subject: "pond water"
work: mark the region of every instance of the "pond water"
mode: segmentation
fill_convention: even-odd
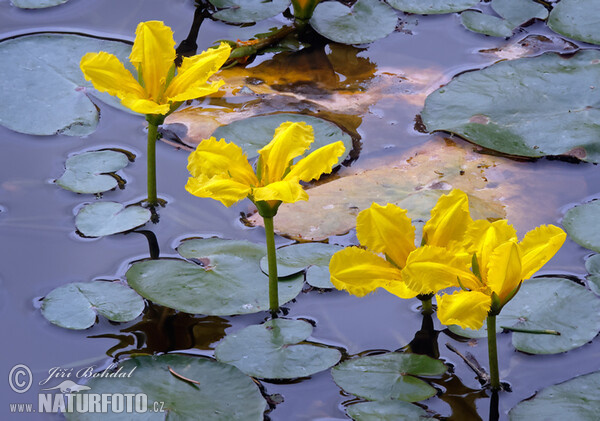
[[[50,324],[39,313],[39,299],[56,287],[71,282],[123,278],[130,262],[149,256],[146,237],[133,233],[86,240],[74,233],[74,216],[83,204],[95,201],[94,196],[72,194],[55,186],[52,181],[61,175],[65,159],[75,153],[109,147],[125,148],[138,156],[123,172],[127,180],[126,188],[105,193],[103,199],[129,204],[145,198],[145,118],[122,112],[99,102],[101,116],[97,131],[86,137],[22,135],[0,126],[0,309],[3,343],[2,376],[18,363],[29,366],[36,380],[44,378],[52,367],[105,367],[114,360],[138,353],[182,352],[211,356],[216,343],[226,334],[265,320],[267,313],[232,317],[212,317],[177,313],[152,304],[142,317],[130,323],[113,324],[103,320],[85,331],[69,331]],[[298,73],[309,72],[315,84],[292,84],[283,72],[269,82],[284,92],[300,94],[305,102],[291,101],[280,107],[272,95],[260,111],[302,111],[307,100],[323,114],[353,122],[361,147],[357,160],[338,172],[338,176],[406,159],[406,153],[426,143],[444,145],[444,134],[422,134],[414,129],[414,118],[422,108],[424,96],[459,73],[493,64],[499,57],[477,51],[506,45],[531,34],[549,34],[547,27],[537,23],[518,31],[510,41],[467,32],[459,23],[457,15],[419,17],[410,34],[399,31],[362,48],[323,45],[295,60]],[[314,340],[345,349],[347,356],[401,348],[410,342],[422,323],[417,300],[403,301],[382,290],[361,299],[343,292],[309,290],[287,305],[288,317],[315,321]],[[176,41],[186,38],[193,17],[194,3],[188,0],[159,1],[131,0],[126,1],[72,0],[58,7],[31,11],[16,9],[7,1],[0,2],[0,39],[41,31],[73,32],[131,40],[138,21],[161,20],[173,28]],[[168,205],[160,210],[160,223],[146,226],[157,236],[162,257],[176,256],[175,247],[185,238],[214,236],[263,243],[264,229],[244,226],[239,213],[252,211],[246,200],[228,209],[215,201],[193,197],[185,191],[187,152],[160,141],[157,147],[159,196],[167,199]],[[498,158],[494,181],[506,186],[512,197],[507,202],[509,216],[521,235],[536,225],[558,223],[569,206],[598,196],[599,175],[598,166],[543,159],[532,163]],[[540,389],[600,369],[600,346],[597,339],[575,350],[552,356],[534,356],[515,351],[507,333],[498,336],[500,377],[510,383],[513,391],[500,393],[499,406],[500,419],[506,419],[508,410]],[[440,357],[453,366],[453,373],[432,382],[442,393],[420,404],[450,420],[488,419],[490,400],[467,365],[444,345],[449,343],[487,367],[487,346],[484,340],[468,341],[451,337],[434,318]],[[281,394],[285,400],[267,415],[274,420],[346,419],[344,405],[356,399],[340,390],[327,371],[293,382],[262,382],[268,394]],[[244,39],[283,22],[284,18],[274,18],[246,28],[204,21],[198,42],[201,51],[217,39]],[[582,280],[586,273],[583,260],[592,253],[568,240],[556,257],[544,268],[543,274],[570,275]],[[23,395],[13,393],[3,381],[2,406],[3,419],[53,419],[47,415],[9,415],[8,402],[31,402],[37,395],[40,385]],[[357,90],[356,100],[332,101],[326,90]],[[342,245],[357,243],[352,232],[329,240]],[[274,55],[261,56],[247,67],[260,71]],[[405,82],[390,87],[385,85],[386,75],[407,77]],[[454,137],[457,147],[473,150],[474,146]],[[278,236],[277,244],[290,244],[294,241]],[[332,57],[330,68],[318,68]],[[212,104],[221,105],[229,100],[214,100]]]

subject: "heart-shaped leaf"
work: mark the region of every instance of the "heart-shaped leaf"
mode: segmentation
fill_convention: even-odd
[[[432,417],[423,409],[418,406],[407,402],[396,400],[387,400],[383,401],[361,402],[348,406],[346,410],[347,414],[355,421],[412,421],[431,420]]]
[[[312,126],[314,133],[314,141],[307,153],[308,153],[333,142],[342,141],[346,149],[346,154],[339,158],[342,162],[352,149],[352,140],[350,136],[333,123],[316,117],[305,115],[289,113],[281,113],[269,115],[256,116],[234,122],[216,129],[212,135],[218,139],[224,138],[227,142],[232,142],[241,147],[248,157],[251,158],[258,156],[258,150],[267,145],[272,139],[276,129],[281,124],[287,121],[294,122],[304,122]]]
[[[535,18],[545,20],[549,14],[548,10],[542,4],[534,2],[533,0],[492,0],[491,5],[494,10],[507,21],[514,28],[519,26]]]
[[[589,274],[587,278],[588,285],[592,291],[598,295],[600,295],[600,255],[592,255],[585,263],[585,267]]]
[[[600,252],[600,226],[598,222],[600,217],[600,200],[596,200],[591,202],[576,206],[568,210],[565,215],[562,222],[564,227],[571,239],[580,245],[596,252]]]
[[[530,330],[544,330],[557,332],[560,334],[536,334],[513,331],[512,336],[512,343],[515,348],[521,351],[534,354],[552,354],[564,352],[581,346],[592,340],[600,331],[600,299],[585,288],[568,279],[556,278],[536,278],[524,281],[518,293],[505,307],[497,318],[497,332],[502,331],[501,327]],[[475,331],[454,326],[450,326],[451,331],[462,336],[477,338],[482,338],[487,336],[485,324],[482,329]]]
[[[277,268],[279,277],[285,277],[302,272],[306,269],[306,280],[311,286],[319,288],[334,288],[330,281],[329,269],[328,268],[330,259],[333,254],[343,248],[339,246],[321,243],[301,243],[282,247],[277,250]],[[263,272],[268,274],[268,264],[267,255],[260,260],[260,265]]]
[[[184,241],[177,250],[180,254],[191,261],[168,259],[149,260],[134,263],[126,274],[129,285],[145,298],[162,305],[192,314],[227,315],[255,313],[269,309],[268,286],[268,277],[260,270],[259,261],[266,253],[265,247],[244,241],[212,239],[196,239]],[[300,293],[303,283],[303,276],[297,276],[279,281],[279,302],[284,303],[290,301]]]
[[[131,230],[147,223],[151,217],[151,211],[140,206],[130,206],[126,207],[120,203],[112,202],[97,202],[85,206],[80,210],[75,219],[76,228],[86,237],[98,237],[110,235]]]
[[[107,191],[117,187],[118,181],[113,174],[128,165],[129,161],[128,157],[123,153],[110,150],[88,152],[73,156],[67,159],[65,166],[65,171],[61,177],[56,180],[56,184],[65,189],[78,193],[99,193]]]
[[[315,9],[310,21],[311,26],[320,34],[330,40],[346,44],[365,44],[387,36],[395,30],[398,19],[395,11],[382,1],[378,0],[358,0],[352,7],[348,7],[338,2],[327,2],[319,3]]]
[[[222,9],[212,14],[212,17],[226,22],[235,23],[251,23],[256,22],[278,15],[287,9],[292,0],[209,0],[215,7]]]
[[[119,322],[127,322],[136,318],[143,312],[145,305],[144,300],[133,290],[117,282],[95,281],[86,283],[80,282],[72,283],[56,288],[44,297],[41,309],[42,315],[52,323],[59,326],[70,329],[85,329],[90,327],[95,323],[97,314],[101,315],[112,321]]]
[[[461,13],[461,23],[469,30],[487,35],[498,37],[503,37],[507,38],[512,36],[513,32],[513,26],[507,21],[497,17],[474,11],[469,10]]]
[[[569,57],[548,53],[535,57],[499,62],[482,70],[464,73],[456,77],[447,85],[430,94],[427,98],[421,115],[427,130],[432,131],[442,130],[454,133],[470,141],[490,149],[513,155],[536,157],[551,155],[567,155],[591,162],[600,162],[600,127],[596,124],[600,116],[597,105],[600,101],[600,89],[597,84],[600,79],[600,50],[583,50]]]
[[[311,335],[313,328],[309,323],[300,320],[274,319],[259,325],[252,325],[245,328],[236,333],[227,335],[217,346],[215,350],[215,357],[221,362],[231,364],[250,376],[267,379],[291,379],[311,376],[316,373],[327,369],[339,362],[341,354],[337,349],[309,344],[299,344]]]
[[[19,37],[0,42],[0,90],[8,100],[0,101],[0,124],[18,132],[36,135],[52,135],[59,133],[71,136],[87,136],[95,130],[99,116],[97,108],[88,97],[86,93],[91,93],[108,104],[120,107],[119,100],[105,93],[98,93],[84,78],[79,66],[80,58],[88,52],[105,51],[116,55],[122,62],[127,63],[131,48],[129,44],[80,35],[46,33]]]
[[[51,7],[59,5],[64,3],[69,0],[10,0],[13,5],[20,8],[29,9],[35,9]]]
[[[386,0],[395,9],[410,13],[419,14],[442,14],[462,11],[474,6],[479,3],[479,0]]]
[[[436,389],[414,376],[438,376],[446,372],[447,368],[443,362],[424,355],[394,352],[378,355],[361,357],[346,361],[333,368],[332,373],[335,383],[347,392],[368,400],[375,400],[380,401],[394,399],[410,402],[414,402],[426,399],[436,394]]]
[[[83,420],[90,421],[111,419],[119,421],[140,420],[162,420],[179,421],[199,419],[206,421],[239,420],[262,421],[267,405],[254,381],[234,367],[206,358],[171,354],[169,355],[135,357],[120,363],[111,371],[107,371],[105,376],[93,377],[86,385],[91,389],[79,392],[73,398],[75,404],[82,395],[89,393],[97,396],[104,394],[111,396],[127,394],[125,397],[143,394],[147,399],[129,399],[134,403],[140,401],[141,407],[137,411],[135,405],[131,405],[129,411],[126,403],[120,407],[122,411],[116,412],[117,405],[109,405],[106,411],[67,412],[65,415],[68,420]],[[109,376],[117,372],[122,376]]]
[[[600,400],[596,391],[600,390],[600,373],[599,371],[580,376],[559,384],[548,387],[540,391],[532,398],[521,402],[509,411],[509,421],[554,420],[596,421],[600,412]]]
[[[550,14],[548,21],[548,25],[553,31],[571,38],[577,40],[595,44],[600,44],[600,35],[598,29],[600,22],[600,15],[597,10],[600,10],[600,0],[562,0],[555,4]]]

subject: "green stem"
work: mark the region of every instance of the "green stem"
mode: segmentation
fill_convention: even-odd
[[[500,390],[500,385],[498,365],[497,349],[496,336],[496,315],[489,315],[487,318],[487,325],[488,347],[489,362],[490,378],[490,382],[492,390]]]
[[[147,201],[149,205],[154,206],[158,205],[156,182],[156,144],[158,132],[158,126],[149,121],[148,126],[147,153]]]
[[[421,314],[425,315],[429,315],[433,314],[432,297],[431,295],[426,295],[428,296],[424,296],[424,298],[419,298],[422,300],[421,313]]]
[[[274,233],[273,217],[267,217],[263,216],[266,238],[268,263],[269,275],[269,297],[270,311],[274,314],[278,311],[279,307],[278,292],[278,279],[277,268],[276,253]]]
[[[517,332],[533,334],[543,334],[560,336],[562,334],[561,333],[555,330],[544,329],[538,330],[533,330],[514,327],[504,326],[499,326],[503,329],[508,330],[513,332]]]

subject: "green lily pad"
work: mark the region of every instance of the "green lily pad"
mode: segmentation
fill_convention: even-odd
[[[311,335],[313,328],[310,324],[301,320],[275,319],[260,325],[252,325],[245,328],[236,333],[227,335],[217,346],[215,350],[215,356],[218,361],[233,365],[250,376],[267,379],[290,379],[307,377],[327,369],[338,363],[341,358],[341,354],[337,349],[324,347],[311,344],[299,344]]]
[[[346,148],[346,155],[339,158],[341,163],[352,150],[352,140],[350,136],[333,123],[316,117],[305,115],[289,113],[281,113],[269,115],[256,116],[234,122],[218,128],[211,135],[218,139],[224,138],[227,142],[235,142],[246,154],[250,158],[258,156],[258,150],[267,145],[273,137],[276,128],[281,124],[287,121],[294,122],[304,122],[312,126],[314,131],[314,141],[307,153],[326,145],[341,140]]]
[[[508,21],[513,28],[517,27],[535,18],[545,20],[549,14],[548,10],[542,5],[531,0],[492,0],[491,5],[495,12]]]
[[[88,52],[105,51],[114,54],[127,64],[131,46],[123,42],[105,40],[81,35],[44,33],[19,37],[0,42],[0,90],[8,100],[0,101],[0,124],[14,131],[35,135],[53,135],[58,133],[71,136],[87,136],[95,130],[99,117],[98,109],[88,97],[89,93],[107,103],[121,108],[119,100],[105,93],[99,93],[84,78],[79,66],[80,58]]]
[[[311,26],[321,35],[333,41],[348,44],[365,44],[387,36],[395,30],[398,19],[396,12],[381,0],[358,0],[352,7],[348,7],[338,2],[327,2],[319,3],[315,9],[310,21]]]
[[[69,0],[10,0],[13,5],[19,8],[28,9],[33,9],[46,8],[56,6],[67,2]]]
[[[463,11],[478,4],[480,0],[387,0],[388,3],[394,8],[401,11],[417,14],[443,14]]]
[[[596,200],[591,202],[576,206],[568,210],[565,215],[562,222],[565,229],[573,241],[580,245],[593,251],[600,252],[600,228],[598,223],[600,216],[600,200]]]
[[[346,361],[333,368],[332,373],[335,383],[347,392],[368,400],[375,400],[379,401],[392,399],[396,399],[409,402],[414,402],[426,399],[436,394],[436,390],[424,381],[413,376],[438,376],[446,372],[447,367],[440,361],[424,355],[391,352],[384,354],[357,358]]]
[[[553,31],[573,39],[594,44],[600,44],[600,36],[598,29],[600,22],[600,15],[597,10],[600,10],[600,0],[562,0],[554,5],[548,20],[548,25]]]
[[[544,389],[539,392],[532,398],[521,402],[509,411],[509,421],[551,420],[596,421],[600,412],[600,400],[596,392],[600,389],[600,372],[593,372]]]
[[[136,318],[144,311],[145,301],[134,291],[118,282],[94,281],[92,282],[80,282],[72,283],[56,288],[44,297],[41,309],[42,315],[52,323],[61,327],[72,329],[85,329],[91,327],[96,321],[97,313],[112,321],[119,322],[127,322]]]
[[[65,189],[78,193],[101,193],[115,188],[119,183],[114,173],[122,169],[128,165],[129,161],[128,157],[123,153],[109,150],[82,153],[68,158],[65,164],[65,171],[61,177],[56,180],[56,184]]]
[[[215,18],[226,22],[235,23],[251,23],[266,19],[277,15],[285,11],[291,3],[291,0],[208,0],[217,8],[222,9],[211,15]]]
[[[566,155],[590,162],[600,162],[600,111],[597,106],[600,101],[600,51],[584,50],[567,58],[554,53],[547,53],[537,57],[500,62],[482,70],[464,73],[456,77],[447,85],[427,96],[421,116],[428,131],[449,131],[483,147],[513,155],[535,157],[550,155]]]
[[[318,288],[334,288],[329,279],[330,278],[328,266],[332,255],[343,248],[339,246],[321,243],[300,243],[282,247],[277,250],[277,265],[279,277],[287,277],[302,272],[306,269],[306,281],[311,285]],[[268,275],[268,261],[266,255],[260,261],[261,270]]]
[[[147,398],[146,405],[139,411],[131,410],[127,412],[125,404],[122,412],[110,412],[115,409],[109,404],[108,408],[109,414],[103,412],[65,413],[67,420],[138,420],[161,421],[166,419],[176,421],[200,419],[204,421],[239,420],[262,421],[267,405],[254,381],[234,367],[205,358],[171,354],[169,355],[135,357],[120,363],[115,369],[131,375],[126,377],[95,377],[85,384],[91,389],[79,392],[77,396],[88,393],[99,394],[144,394]]]
[[[559,278],[536,278],[524,281],[518,293],[505,307],[497,318],[497,332],[501,331],[501,325],[510,328],[533,330],[552,330],[560,333],[560,335],[546,334],[536,334],[517,332],[512,332],[512,342],[514,347],[521,351],[533,354],[554,354],[568,351],[580,347],[593,339],[600,331],[600,299],[585,288],[567,279]],[[487,336],[485,324],[482,329],[475,331],[454,326],[449,327],[451,331],[462,336],[473,338],[482,338]]]
[[[513,27],[509,22],[504,19],[478,12],[469,10],[461,13],[461,23],[468,29],[475,32],[497,37],[503,37],[507,38],[512,36],[513,32]]]
[[[600,255],[592,255],[585,263],[585,267],[589,274],[587,278],[588,285],[592,291],[598,295],[600,295]]]
[[[354,421],[417,421],[431,419],[427,411],[417,406],[404,401],[392,400],[382,401],[363,402],[351,405],[347,407],[346,412]]]
[[[80,210],[75,219],[75,224],[78,231],[87,237],[100,237],[128,231],[143,225],[149,221],[151,217],[151,211],[140,206],[130,206],[126,207],[120,203],[112,202],[97,202],[85,206]]]
[[[178,251],[182,256],[193,261],[170,259],[148,260],[134,263],[126,274],[129,285],[142,296],[156,303],[191,314],[226,315],[255,313],[269,309],[268,288],[268,277],[260,270],[259,261],[266,253],[265,247],[245,241],[238,241],[212,238],[187,240],[179,246]],[[279,300],[281,304],[290,301],[300,293],[303,283],[303,276],[296,276],[279,282]]]

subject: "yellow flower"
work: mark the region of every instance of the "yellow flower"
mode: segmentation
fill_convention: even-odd
[[[177,108],[180,102],[208,95],[217,91],[224,81],[208,83],[207,79],[219,69],[229,57],[230,47],[224,43],[215,49],[211,49],[192,57],[184,57],[181,66],[177,69],[174,63],[176,55],[172,30],[159,21],[140,22],[136,30],[136,36],[129,59],[133,66],[137,71],[137,78],[113,55],[105,52],[88,53],[81,58],[80,67],[86,79],[92,82],[95,88],[102,92],[106,92],[119,98],[124,106],[138,113],[149,115],[165,115]]]
[[[461,272],[468,270],[469,255],[460,248],[467,228],[472,221],[469,212],[467,195],[459,190],[453,190],[449,194],[441,196],[431,212],[431,217],[423,228],[423,245],[417,249],[415,245],[415,230],[404,209],[392,204],[381,206],[375,203],[369,208],[360,212],[357,218],[356,234],[360,244],[367,249],[349,247],[335,254],[330,262],[331,281],[336,288],[346,290],[352,295],[363,296],[381,287],[402,298],[412,298],[420,294],[417,288],[407,286],[403,279],[402,270],[409,261],[416,265],[433,255],[446,267],[452,267]],[[443,277],[449,277],[444,272]]]
[[[515,229],[503,219],[492,223],[485,220],[479,220],[472,223],[465,236],[467,248],[472,257],[472,270],[461,273],[452,267],[443,268],[443,263],[436,261],[436,256],[430,255],[430,262],[414,267],[407,266],[403,274],[408,285],[423,292],[442,289],[448,287],[461,287],[451,295],[437,295],[438,317],[443,324],[456,324],[464,328],[478,329],[482,327],[484,319],[490,314],[497,315],[505,304],[516,294],[523,280],[528,279],[553,257],[565,241],[566,235],[563,230],[553,225],[541,226],[527,233],[522,241],[518,242]],[[440,271],[446,271],[446,276],[442,276],[442,282],[439,276]]]
[[[295,17],[299,19],[309,19],[312,15],[315,8],[320,1],[321,0],[292,0],[292,3]]]
[[[266,203],[273,211],[282,202],[293,202],[309,199],[300,182],[307,182],[329,172],[346,150],[341,141],[329,144],[314,151],[294,164],[293,160],[306,152],[314,140],[312,127],[303,122],[298,123],[284,122],[276,130],[273,140],[260,150],[255,172],[241,148],[222,139],[217,141],[214,137],[201,142],[188,158],[188,169],[192,176],[188,180],[186,190],[195,196],[212,198],[222,202],[225,206],[229,206],[248,196],[258,206]]]

